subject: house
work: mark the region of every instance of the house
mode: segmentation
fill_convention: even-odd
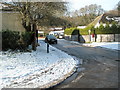
[[[38,37],[44,37],[44,31],[38,30]]]
[[[104,13],[106,14],[103,14],[99,16],[92,22],[88,25],[88,26],[92,25],[96,28],[100,26],[101,24],[105,27],[107,22],[112,23],[110,22],[114,21],[118,22],[118,25],[120,25],[120,16],[113,15],[108,13]],[[111,26],[113,24],[108,24]]]
[[[22,24],[22,18],[19,12],[9,11],[4,11],[0,12],[0,13],[2,17],[1,16],[0,20],[2,23],[2,25],[0,27],[2,30],[7,30],[8,29],[13,31],[17,31],[24,32],[25,30],[25,29]]]
[[[63,35],[64,33],[64,32],[63,28],[55,27],[57,28],[50,28],[51,32],[50,30],[49,34],[56,35]]]
[[[8,8],[8,6],[1,3],[0,4],[0,10],[2,10],[4,8]]]
[[[49,36],[50,34],[54,35],[59,38],[63,38],[64,36],[64,32],[63,28],[55,27],[57,28],[49,28],[52,30],[49,32]]]
[[[9,29],[7,30],[17,31],[24,32],[25,30],[25,29],[22,24],[22,18],[20,13],[16,11],[13,11],[11,7],[10,9],[8,6],[1,3],[0,4],[0,17],[1,25],[0,26],[1,30],[5,30]]]

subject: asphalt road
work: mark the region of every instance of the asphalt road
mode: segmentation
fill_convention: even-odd
[[[80,67],[78,68],[76,73],[75,73],[70,77],[63,82],[56,86],[52,87],[52,89],[69,88],[118,88],[118,63],[120,63],[116,60],[118,60],[118,51],[95,47],[87,47],[83,46],[80,44],[70,43],[72,42],[64,40],[60,40],[59,39],[58,44],[55,44],[51,45],[69,54],[70,55],[77,57],[80,61],[81,59],[83,60],[83,64],[78,66]],[[82,71],[81,69],[82,67]]]

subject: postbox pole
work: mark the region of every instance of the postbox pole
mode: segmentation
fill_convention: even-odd
[[[49,53],[49,43],[47,41],[47,53]]]

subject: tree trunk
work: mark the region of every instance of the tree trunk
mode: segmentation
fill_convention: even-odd
[[[33,32],[33,40],[32,45],[32,49],[36,51],[36,24],[35,22],[32,26]]]

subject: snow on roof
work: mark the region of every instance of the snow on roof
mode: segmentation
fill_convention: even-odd
[[[64,32],[64,30],[60,30],[62,31],[52,31],[48,34],[63,34]]]
[[[52,30],[62,30],[64,28],[58,27],[54,28],[49,28]]]
[[[115,17],[109,18],[107,15],[106,18],[108,20],[120,21],[120,17]]]
[[[57,27],[59,28],[53,28],[56,29],[63,29],[61,28]]]
[[[77,26],[77,28],[82,29],[83,29],[87,26]]]
[[[38,31],[38,33],[44,33],[44,31]]]

